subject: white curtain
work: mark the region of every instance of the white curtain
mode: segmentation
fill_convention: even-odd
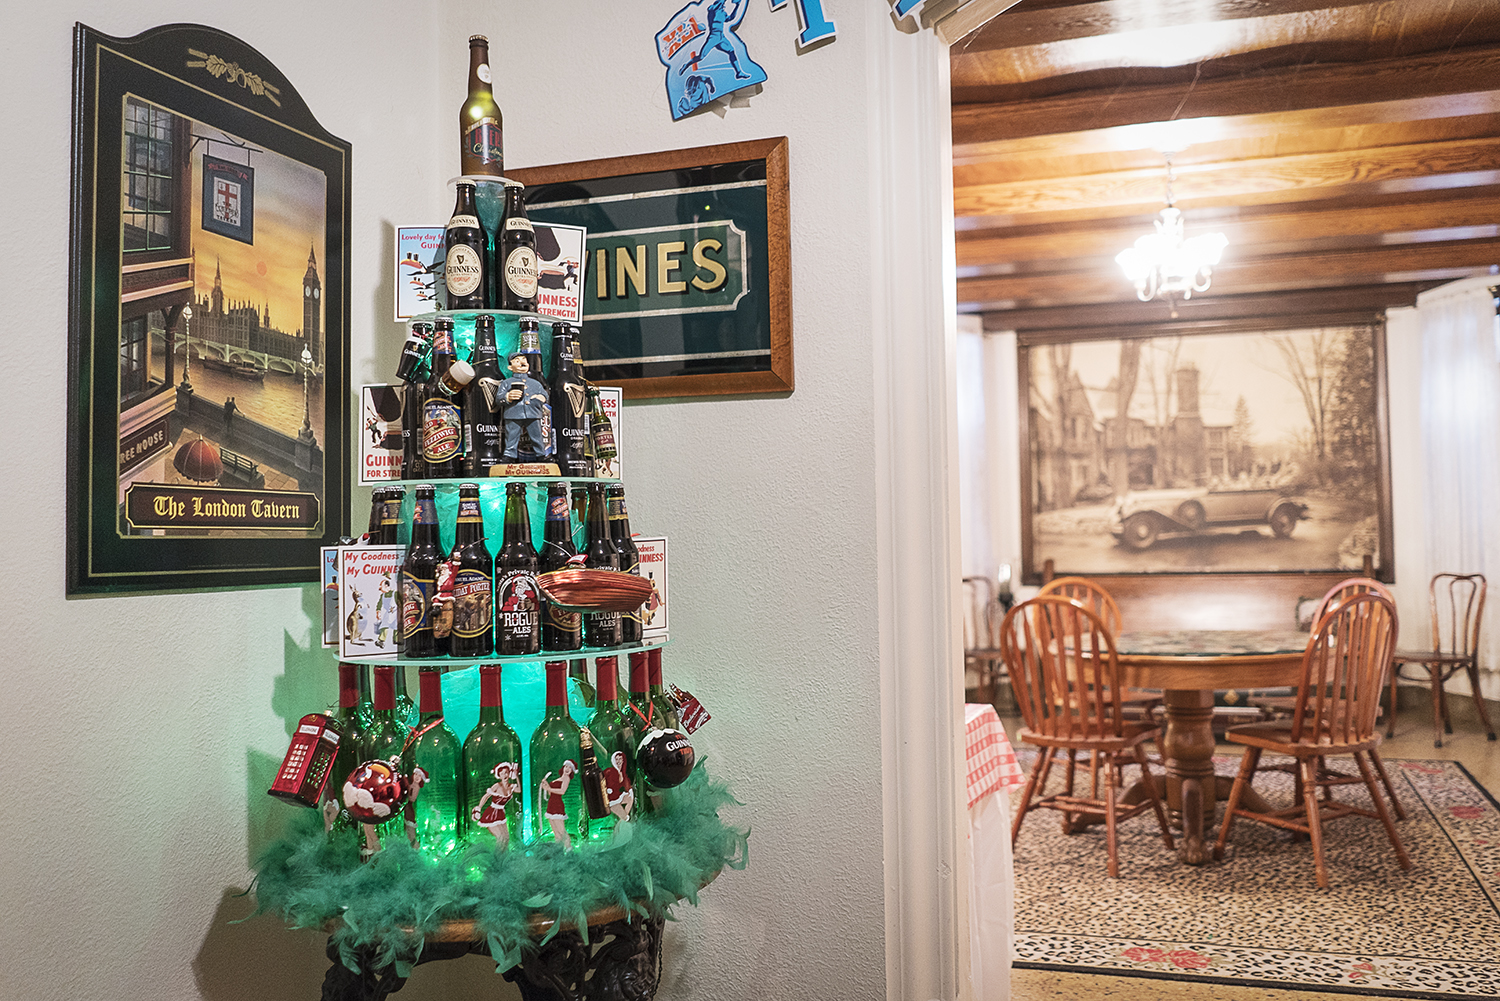
[[[1493,298],[1487,286],[1500,279],[1477,278],[1453,283],[1419,296],[1422,341],[1421,428],[1426,516],[1426,579],[1436,572],[1483,573],[1491,586],[1479,656],[1487,697],[1500,697],[1499,663],[1500,607],[1500,347]],[[1418,645],[1418,636],[1404,628],[1402,646]],[[1428,631],[1424,620],[1421,639]]]

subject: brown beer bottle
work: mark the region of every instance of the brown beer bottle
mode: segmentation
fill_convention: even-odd
[[[401,624],[397,643],[398,655],[410,659],[428,658],[436,655],[437,649],[432,620],[432,600],[435,592],[438,562],[443,559],[439,541],[434,487],[428,483],[415,487],[415,503],[409,546],[400,572],[398,589],[401,603]]]
[[[459,500],[453,556],[456,567],[453,584],[454,615],[450,644],[450,656],[466,658],[483,658],[491,654],[493,639],[494,561],[484,539],[484,527],[479,498],[479,486],[474,483],[462,483],[459,488]]]
[[[445,256],[444,277],[447,296],[447,308],[451,310],[475,310],[488,308],[488,270],[489,264],[487,236],[477,214],[474,184],[461,181],[457,184],[457,193],[455,207],[445,230]]]
[[[541,637],[540,595],[536,581],[538,558],[532,540],[526,498],[526,486],[522,483],[508,483],[502,545],[496,560],[497,586],[496,653],[500,655],[523,655],[539,652]]]
[[[573,542],[568,487],[566,483],[549,484],[547,508],[545,518],[542,551],[539,560],[540,572],[545,573],[565,569],[576,555],[576,548]],[[582,648],[582,614],[556,605],[544,599],[543,649],[547,651],[574,651]]]
[[[620,571],[640,576],[638,549],[632,539],[623,485],[612,483],[605,486],[607,516],[613,541],[618,554]],[[632,645],[642,641],[643,627],[639,608],[629,613],[621,613],[621,644]]]
[[[427,464],[427,476],[450,479],[460,474],[460,458],[462,447],[462,420],[460,391],[473,377],[472,367],[456,359],[453,335],[453,320],[444,318],[437,321],[432,353],[432,375],[424,387],[422,410],[422,452]],[[458,370],[457,377],[450,376],[450,369]]]
[[[500,232],[495,238],[497,274],[497,307],[503,310],[535,311],[539,269],[534,229],[527,216],[524,200],[524,187],[518,183],[507,183],[505,190],[505,200]]]
[[[470,60],[467,96],[460,110],[459,121],[461,141],[461,175],[485,175],[498,177],[503,175],[503,115],[494,98],[492,90],[492,77],[488,61],[488,42],[484,35],[474,35],[469,38]]]

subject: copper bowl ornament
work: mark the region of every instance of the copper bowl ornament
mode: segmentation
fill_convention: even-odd
[[[548,601],[569,610],[585,612],[600,611],[631,612],[638,608],[650,597],[654,586],[651,580],[620,571],[600,569],[562,569],[539,575],[536,581]]]

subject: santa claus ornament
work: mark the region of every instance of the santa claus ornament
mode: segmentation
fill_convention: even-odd
[[[400,812],[405,805],[410,788],[410,779],[399,772],[392,761],[374,760],[361,763],[349,775],[343,787],[343,801],[351,817],[359,823],[378,824]]]
[[[637,764],[651,786],[660,789],[672,788],[685,781],[692,772],[695,762],[695,753],[686,733],[675,729],[652,729],[641,741],[637,749]]]

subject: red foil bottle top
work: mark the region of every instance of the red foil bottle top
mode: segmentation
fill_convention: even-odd
[[[654,687],[660,687],[662,683],[662,670],[661,649],[657,647],[647,651],[649,666],[649,684]]]
[[[613,656],[596,658],[596,696],[598,700],[611,701],[618,699],[617,673],[618,669],[617,657]]]
[[[356,665],[342,662],[339,665],[339,707],[348,709],[356,707],[359,701],[358,674],[359,669]]]
[[[644,694],[648,691],[649,679],[649,670],[647,652],[642,651],[630,653],[630,671],[629,690],[633,693]]]
[[[546,704],[547,708],[560,707],[567,707],[567,661],[549,661],[545,664],[546,678]]]
[[[393,710],[395,706],[395,688],[394,673],[396,669],[394,666],[376,666],[374,670],[374,682],[373,705],[375,710]]]
[[[480,666],[480,706],[501,706],[501,666],[497,664],[485,664]]]
[[[419,680],[420,702],[419,711],[423,714],[443,712],[443,706],[441,680],[442,675],[439,669],[422,668],[419,672]]]

